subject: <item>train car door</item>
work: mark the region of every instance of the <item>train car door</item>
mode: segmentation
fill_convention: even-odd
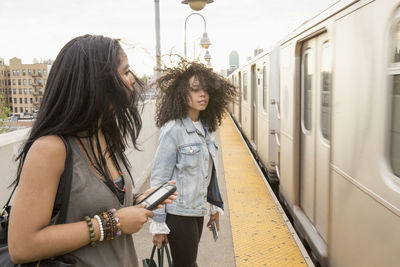
[[[251,102],[252,100],[251,107],[251,138],[252,144],[256,149],[257,143],[256,145],[257,123],[257,97],[258,99],[257,93],[258,95],[257,88],[257,80],[256,65],[252,65],[251,68]]]
[[[233,116],[235,109],[235,103],[236,102],[232,101],[229,106],[230,112],[232,113],[232,117]],[[236,86],[236,82],[235,75],[232,75],[231,78],[231,83],[235,86]]]
[[[269,118],[269,130],[271,131],[269,137],[268,153],[269,163],[270,167],[275,168],[278,180],[280,178],[279,169],[280,164],[279,163],[280,138],[279,134],[280,130],[280,115],[279,104],[280,100],[279,89],[279,82],[280,78],[279,73],[279,63],[280,65],[279,56],[280,49],[278,45],[277,47],[270,52],[269,77],[269,92],[268,96],[269,110],[268,114]]]
[[[322,238],[327,241],[329,186],[330,138],[330,115],[331,61],[331,53],[328,35],[325,33],[303,43],[301,62],[301,102],[300,149],[300,206],[311,222],[315,227]]]
[[[242,93],[243,95],[242,87],[242,83],[241,72],[238,72],[238,85],[239,95],[238,100],[239,98],[238,102],[239,100],[238,106],[239,110],[238,115],[238,121],[239,125],[241,125],[242,111],[241,113],[242,101]]]

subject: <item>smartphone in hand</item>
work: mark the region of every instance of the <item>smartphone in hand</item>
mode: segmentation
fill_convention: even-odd
[[[218,231],[216,226],[216,222],[214,220],[211,224],[211,230],[213,234],[214,241],[217,241],[218,237]]]
[[[140,204],[144,203],[146,206],[145,208],[149,210],[153,210],[166,199],[172,194],[176,191],[176,186],[167,182],[166,182],[159,187],[155,190],[138,204]]]

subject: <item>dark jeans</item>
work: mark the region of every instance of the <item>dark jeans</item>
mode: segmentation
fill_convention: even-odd
[[[204,217],[194,217],[182,216],[167,214],[166,222],[171,232],[168,236],[169,243],[174,267],[195,267],[197,266],[196,262],[199,242],[201,237],[203,227]]]

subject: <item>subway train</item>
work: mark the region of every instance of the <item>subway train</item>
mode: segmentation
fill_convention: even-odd
[[[301,238],[308,248],[313,258],[321,266],[345,267],[350,266],[400,266],[400,0],[367,0],[355,1],[345,0],[337,2],[293,31],[274,45],[235,70],[228,77],[240,93],[239,99],[230,105],[230,113],[245,138]],[[259,27],[258,34],[269,34]]]

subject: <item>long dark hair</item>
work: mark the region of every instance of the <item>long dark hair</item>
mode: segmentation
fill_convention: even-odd
[[[71,136],[79,139],[88,138],[90,143],[89,149],[93,157],[94,165],[106,180],[111,181],[104,157],[100,149],[99,132],[103,132],[107,145],[107,150],[116,167],[121,171],[117,158],[120,159],[132,178],[130,171],[130,165],[124,152],[130,142],[137,149],[136,143],[142,124],[137,104],[139,96],[136,90],[132,90],[125,85],[118,72],[118,68],[121,63],[121,56],[123,52],[119,40],[97,35],[84,35],[71,40],[62,48],[50,70],[41,105],[35,122],[29,136],[17,158],[19,162],[16,182],[18,182],[26,156],[33,142],[42,136],[55,135]],[[98,153],[95,153],[95,146]],[[141,81],[137,79],[137,84]]]
[[[188,113],[189,80],[193,75],[198,78],[201,85],[208,93],[210,97],[208,105],[205,110],[200,112],[200,120],[206,124],[211,131],[215,131],[218,125],[220,125],[224,114],[227,110],[229,103],[235,100],[237,93],[233,84],[223,77],[219,75],[203,64],[192,62],[188,62],[182,59],[177,67],[167,68],[163,69],[162,77],[157,80],[157,84],[160,89],[160,93],[158,98],[155,118],[157,127],[160,127],[170,120],[181,119],[187,117]]]

